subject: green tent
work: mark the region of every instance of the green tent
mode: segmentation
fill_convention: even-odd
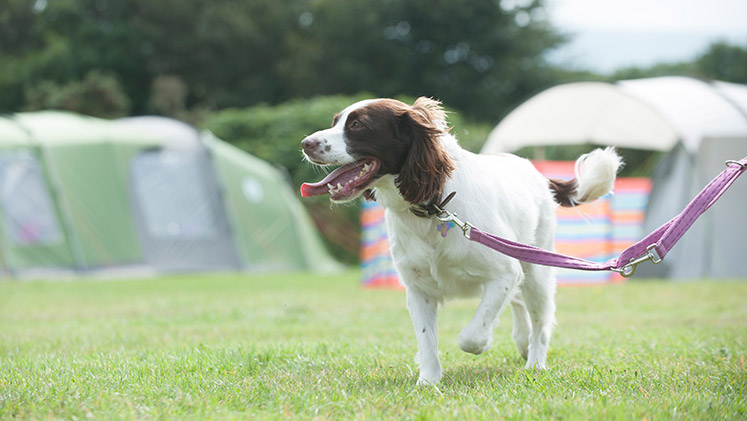
[[[59,112],[20,113],[0,119],[0,241],[4,273],[17,276],[127,269],[153,273],[183,271],[228,270],[328,270],[337,266],[326,252],[306,213],[278,170],[208,134],[201,135],[191,127],[177,121],[158,117],[144,117],[110,121]]]
[[[330,258],[316,231],[312,222],[283,173],[269,164],[217,138],[208,132],[203,132],[202,137],[212,154],[214,163],[222,185],[224,198],[242,256],[252,267],[260,269],[286,267],[289,257],[292,261],[303,262],[305,267],[314,268],[319,271],[335,270],[337,263]]]

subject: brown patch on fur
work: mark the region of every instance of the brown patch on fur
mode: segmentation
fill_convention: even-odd
[[[445,126],[445,113],[438,102],[432,99],[422,97],[417,99],[411,108],[403,115],[399,130],[405,135],[411,137],[412,141],[409,153],[395,181],[403,197],[410,203],[417,204],[440,198],[446,180],[456,168],[455,164],[442,147],[439,137],[449,130]]]
[[[440,136],[448,132],[445,121],[445,113],[437,100],[421,97],[411,106],[396,100],[384,99],[376,101],[349,114],[345,123],[345,135],[348,140],[347,151],[358,160],[369,156],[376,157],[381,163],[379,174],[390,174],[397,175],[395,182],[405,200],[413,204],[417,204],[440,198],[446,180],[457,167],[441,145]]]
[[[577,181],[574,179],[566,181],[553,179],[549,179],[550,188],[552,191],[556,202],[565,207],[571,207],[575,204],[572,199],[575,195],[577,190]]]

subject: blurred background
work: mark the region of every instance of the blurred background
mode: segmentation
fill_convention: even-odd
[[[0,112],[7,114],[59,109],[106,119],[148,115],[164,116],[185,122],[275,166],[296,192],[302,182],[320,178],[320,172],[301,161],[299,142],[306,135],[330,124],[333,114],[352,102],[365,97],[396,97],[407,101],[424,94],[444,101],[455,133],[464,147],[479,153],[493,128],[524,101],[553,86],[574,82],[608,82],[664,76],[685,76],[747,85],[747,2],[739,0],[684,1],[498,0],[210,0],[0,0]],[[358,206],[330,207],[325,197],[302,201],[336,261],[354,265],[359,259],[360,218]],[[621,150],[627,162],[623,176],[651,176],[663,152],[630,148]],[[569,146],[524,147],[515,152],[527,157],[569,161],[589,149],[589,144]]]

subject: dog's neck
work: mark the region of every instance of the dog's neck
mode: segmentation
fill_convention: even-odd
[[[396,212],[408,212],[408,210],[412,205],[406,201],[404,199],[395,183],[396,175],[387,174],[381,177],[376,183],[374,190],[374,196],[377,203],[391,211]]]
[[[419,203],[415,204],[407,202],[402,196],[395,182],[397,175],[383,175],[375,185],[374,192],[375,200],[384,207],[393,212],[405,214],[414,216],[410,210],[413,206],[424,205]],[[454,159],[457,164],[458,171],[459,159],[462,154],[466,152],[458,143],[455,137],[450,134],[446,134],[441,137],[442,145],[448,154]],[[441,203],[445,196],[452,192],[444,190],[440,197],[431,198],[431,202]]]

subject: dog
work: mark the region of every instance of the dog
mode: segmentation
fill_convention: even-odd
[[[385,209],[386,221],[394,264],[406,289],[406,300],[417,340],[419,371],[418,384],[434,384],[442,378],[442,370],[437,352],[437,307],[450,297],[481,296],[481,300],[471,320],[458,336],[458,346],[467,353],[480,354],[489,349],[494,325],[500,313],[510,303],[513,315],[513,339],[528,368],[544,369],[550,340],[555,321],[555,301],[556,283],[552,268],[522,262],[465,239],[459,229],[451,231],[437,219],[422,213],[423,206],[442,203],[444,196],[456,193],[444,207],[484,231],[518,242],[553,250],[556,207],[591,202],[611,191],[622,161],[613,148],[598,149],[577,159],[575,178],[568,181],[549,179],[540,174],[528,160],[510,154],[478,155],[461,148],[447,125],[446,114],[439,101],[421,96],[411,105],[392,99],[364,100],[351,105],[334,116],[331,128],[318,131],[302,140],[303,157],[311,163],[322,166],[339,166],[319,182],[302,184],[301,192],[304,197],[328,194],[332,202],[345,203],[363,195],[380,203]]]

